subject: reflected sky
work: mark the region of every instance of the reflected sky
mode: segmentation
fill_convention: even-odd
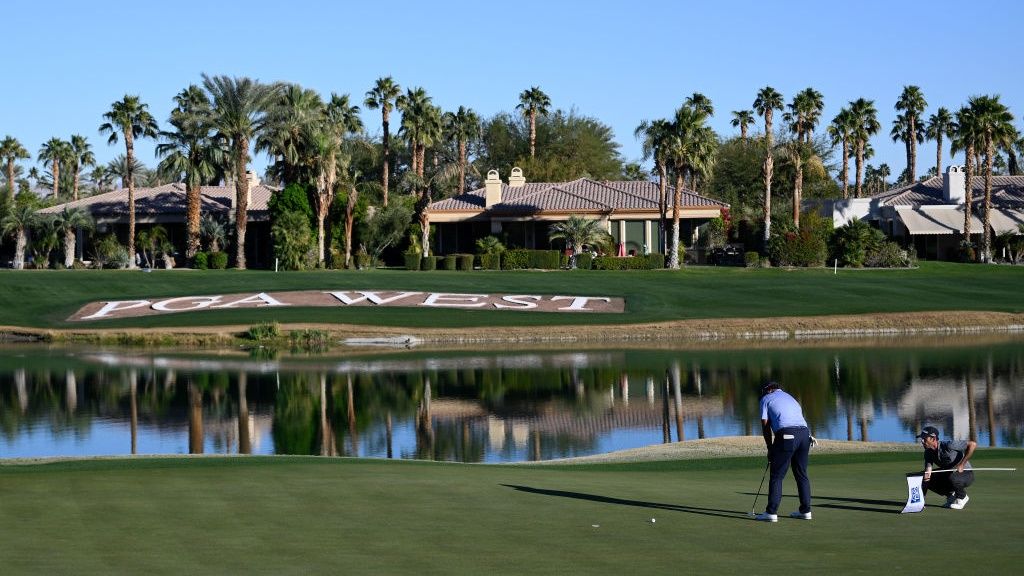
[[[1018,337],[956,338],[908,342],[804,344],[770,348],[730,348],[591,350],[427,351],[311,356],[267,352],[168,353],[134,349],[63,347],[0,348],[0,458],[151,454],[297,454],[411,458],[474,462],[514,462],[588,455],[667,442],[735,435],[760,435],[757,388],[762,381],[775,379],[800,400],[815,436],[828,439],[911,442],[922,425],[936,425],[946,436],[975,439],[983,446],[1023,446],[1024,429],[1024,340]]]

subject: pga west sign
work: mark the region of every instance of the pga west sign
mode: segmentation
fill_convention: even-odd
[[[284,291],[226,295],[186,296],[160,299],[148,299],[92,302],[83,307],[68,320],[88,321],[158,315],[170,313],[209,310],[298,307],[410,307],[515,311],[531,311],[573,313],[623,313],[625,308],[624,299],[598,296],[583,296],[504,294],[499,295],[434,292],[394,291]]]

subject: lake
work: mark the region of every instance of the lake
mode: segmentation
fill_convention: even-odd
[[[946,436],[975,439],[983,446],[1024,447],[1024,338],[1017,336],[961,335],[954,337],[737,344],[707,343],[681,347],[575,348],[571,345],[529,349],[416,351],[371,350],[313,355],[261,349],[196,352],[104,347],[22,345],[0,347],[0,458],[61,457],[142,454],[292,454],[427,459],[466,462],[516,462],[587,455],[666,442],[736,435],[760,435],[757,388],[768,379],[777,380],[800,401],[815,437],[828,439],[912,442],[921,425],[936,425]]]

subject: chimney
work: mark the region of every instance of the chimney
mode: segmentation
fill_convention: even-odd
[[[250,170],[246,170],[246,176],[250,190],[260,185],[261,181],[258,175],[254,172]]]
[[[960,205],[964,204],[965,200],[966,190],[965,192],[966,178],[965,170],[962,166],[950,165],[943,177],[943,198],[946,202],[953,203]]]
[[[502,190],[502,183],[497,170],[493,169],[488,171],[485,183],[485,208],[489,208],[501,202]]]
[[[526,182],[526,180],[523,175],[522,169],[518,167],[514,167],[511,172],[509,180],[509,188],[516,188],[524,186]]]

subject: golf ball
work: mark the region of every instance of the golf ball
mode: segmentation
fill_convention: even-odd
[[[651,518],[650,522],[655,524],[656,520],[655,518]]]

